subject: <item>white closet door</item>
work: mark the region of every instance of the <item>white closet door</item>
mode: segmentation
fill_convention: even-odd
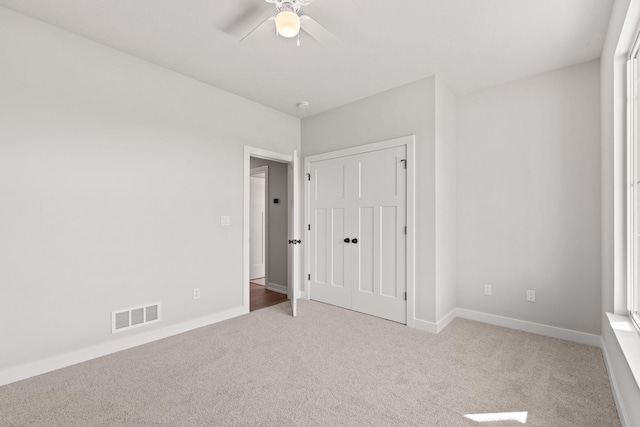
[[[403,146],[395,148],[362,154],[355,158],[355,178],[353,182],[356,191],[351,199],[352,237],[357,239],[357,243],[352,245],[351,257],[352,273],[351,281],[352,301],[351,309],[406,324],[406,237],[405,233],[406,217],[406,170],[403,162],[406,158],[406,150]]]
[[[310,269],[310,295],[312,299],[346,308],[351,308],[351,291],[349,287],[350,263],[346,261],[351,246],[343,241],[351,234],[348,212],[348,199],[349,165],[352,161],[348,158],[339,158],[324,161],[314,162],[310,168],[311,179],[310,188],[310,205],[311,233],[310,256],[311,260]]]
[[[340,306],[406,324],[406,238],[405,234],[406,216],[406,172],[404,165],[406,150],[403,146],[351,156],[315,162],[311,163],[310,202],[311,238],[310,257],[310,297],[315,300]]]

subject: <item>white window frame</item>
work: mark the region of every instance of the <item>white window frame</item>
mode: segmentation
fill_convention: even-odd
[[[638,204],[640,197],[640,162],[638,156],[640,149],[640,142],[639,137],[640,133],[638,116],[640,112],[638,93],[640,82],[638,78],[639,64],[638,56],[640,51],[640,37],[636,36],[627,60],[627,189],[627,306],[629,317],[640,332],[640,309],[637,305],[637,296],[640,291],[640,275],[638,257],[640,253],[640,239],[635,238],[640,232],[640,219],[638,215]]]

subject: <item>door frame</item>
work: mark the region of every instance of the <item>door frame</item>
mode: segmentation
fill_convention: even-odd
[[[310,182],[308,178],[310,171],[310,165],[314,162],[355,155],[402,146],[406,146],[406,165],[407,169],[406,198],[407,231],[406,250],[406,269],[407,313],[406,325],[415,329],[415,134],[401,137],[352,147],[310,156],[304,158],[305,186],[305,193],[304,218],[305,224],[310,224],[310,193],[309,188]],[[310,295],[309,282],[308,278],[310,273],[310,251],[306,245],[304,255],[304,271],[305,277],[303,298],[309,299]],[[310,242],[311,236],[310,231],[305,226],[305,241]]]
[[[265,178],[264,181],[265,206],[264,217],[264,225],[265,229],[264,234],[264,243],[265,247],[264,250],[265,254],[264,258],[265,266],[265,288],[267,288],[269,283],[269,237],[268,233],[269,219],[269,169],[267,165],[254,168],[250,168],[250,177],[264,173]],[[251,230],[250,226],[249,230]]]
[[[275,161],[287,164],[290,168],[293,163],[293,156],[289,154],[285,154],[245,145],[243,159],[243,246],[243,262],[242,307],[245,314],[250,312],[250,288],[249,284],[250,278],[250,247],[249,243],[250,229],[250,177],[251,173],[250,158],[252,157]],[[292,179],[296,179],[296,177],[289,177],[288,191],[292,198]],[[289,280],[288,287],[289,298],[292,298],[292,280]],[[293,223],[293,218],[289,217],[289,224]],[[294,203],[300,203],[300,201],[290,199]],[[289,265],[288,268],[291,272],[293,265]]]

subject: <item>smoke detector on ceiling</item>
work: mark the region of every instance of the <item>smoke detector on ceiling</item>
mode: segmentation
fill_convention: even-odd
[[[306,101],[301,101],[296,104],[298,108],[304,110],[309,108],[310,107],[310,103]]]

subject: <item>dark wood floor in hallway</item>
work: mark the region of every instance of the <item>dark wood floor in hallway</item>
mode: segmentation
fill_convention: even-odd
[[[288,300],[288,295],[269,290],[264,286],[251,282],[250,285],[250,311],[254,311],[263,308],[278,304]]]

